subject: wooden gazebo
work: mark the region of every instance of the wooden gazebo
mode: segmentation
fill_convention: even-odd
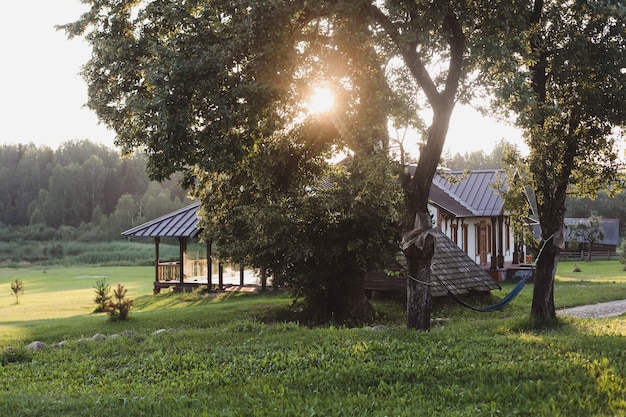
[[[189,239],[198,238],[202,230],[198,226],[197,210],[200,203],[195,203],[123,232],[122,236],[133,237],[150,237],[154,239],[155,245],[155,271],[154,294],[158,293],[163,288],[174,287],[175,290],[186,290],[195,288],[201,285],[212,286],[212,273],[211,240],[207,238],[206,247],[206,259],[190,260],[187,255],[187,246]],[[165,237],[177,238],[179,243],[179,261],[171,262],[161,262],[159,250],[160,240]]]
[[[181,291],[193,289],[203,285],[212,288],[212,239],[206,239],[206,259],[189,259],[187,252],[187,245],[189,240],[199,238],[202,231],[198,226],[199,222],[197,212],[201,202],[197,202],[123,232],[122,235],[128,237],[150,237],[154,239],[155,245],[155,270],[154,293],[159,293],[161,289],[173,287],[175,291]],[[160,239],[165,238],[177,238],[179,243],[179,260],[172,262],[161,262],[159,250]],[[218,278],[217,289],[221,290],[225,288],[224,283],[224,263],[219,261],[217,267]],[[244,287],[246,272],[243,265],[239,265],[239,286]],[[261,269],[260,277],[262,290],[266,290],[267,280],[265,270]]]

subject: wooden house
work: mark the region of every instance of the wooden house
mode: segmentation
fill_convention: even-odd
[[[523,258],[521,251],[523,247],[522,242],[515,242],[509,214],[504,208],[504,200],[496,188],[504,181],[505,175],[504,171],[493,169],[483,169],[470,171],[444,171],[434,177],[430,192],[430,208],[434,224],[464,252],[479,265],[486,266],[491,270],[503,269],[506,264],[518,264]]]
[[[564,242],[564,246],[560,254],[561,259],[580,260],[603,259],[617,259],[617,255],[616,251],[621,242],[619,219],[565,218],[563,236]],[[533,231],[536,238],[540,238],[541,230],[539,224],[533,225]],[[588,230],[582,229],[579,235],[572,230],[581,225],[587,226]],[[598,235],[596,231],[593,231],[595,220],[602,234]]]

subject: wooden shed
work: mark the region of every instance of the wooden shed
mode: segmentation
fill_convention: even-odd
[[[482,268],[477,264],[449,238],[438,229],[433,229],[436,239],[436,247],[431,266],[431,296],[436,297],[446,296],[448,290],[458,296],[483,293],[501,288],[497,282]],[[384,272],[376,272],[366,274],[365,288],[370,292],[375,291],[406,293],[407,283],[405,278],[389,276]],[[403,256],[398,260],[397,270],[401,271],[405,262]]]

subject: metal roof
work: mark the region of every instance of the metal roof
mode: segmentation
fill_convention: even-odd
[[[430,194],[432,203],[441,207],[458,217],[485,217],[502,215],[504,202],[501,196],[494,188],[497,183],[503,181],[505,177],[504,171],[494,169],[486,170],[460,171],[446,171],[444,175],[437,174],[433,179]]]
[[[198,227],[198,223],[197,210],[200,205],[200,201],[190,205],[128,230],[122,232],[122,236],[151,237],[182,237],[197,238],[201,231]]]
[[[620,244],[621,240],[619,232],[620,231],[619,224],[619,219],[597,219],[604,238],[600,241],[596,242],[596,243],[608,245],[614,245],[616,246]],[[582,223],[589,226],[592,219],[588,218],[564,218],[565,231],[564,236],[565,242],[569,242],[572,238],[569,236],[568,227]],[[584,242],[584,238],[579,236],[578,242]]]

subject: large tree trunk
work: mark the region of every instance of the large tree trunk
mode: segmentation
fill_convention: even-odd
[[[548,241],[536,262],[536,268],[531,309],[531,318],[534,320],[548,320],[556,318],[554,299],[554,280],[557,263],[558,249],[552,241]]]
[[[408,277],[407,282],[407,324],[408,328],[420,330],[429,330],[431,318],[431,295],[430,291],[431,273],[431,262],[435,246],[435,238],[431,235],[426,235],[421,249],[415,245],[411,245],[404,251],[407,262]]]
[[[366,296],[365,289],[365,272],[360,272],[351,279],[347,280],[338,278],[336,282],[340,283],[330,290],[328,310],[330,320],[350,325],[358,326],[363,324],[370,323],[373,319],[374,310]]]
[[[564,246],[563,231],[566,182],[564,182],[564,186],[558,187],[554,194],[549,198],[541,198],[542,204],[538,203],[542,235],[541,245],[536,260],[536,268],[531,309],[531,320],[536,321],[549,321],[555,319],[556,315],[554,300],[554,283],[557,264],[560,251]],[[538,194],[547,196],[547,189],[540,188]]]
[[[407,261],[407,271],[409,278],[407,284],[407,328],[425,331],[430,330],[430,316],[431,310],[430,297],[430,287],[431,283],[430,268],[435,248],[435,238],[429,233],[432,227],[432,221],[428,207],[428,199],[433,178],[436,173],[443,146],[447,133],[454,103],[442,101],[442,105],[436,106],[426,145],[422,147],[414,176],[406,175],[401,178],[405,201],[403,251]]]

